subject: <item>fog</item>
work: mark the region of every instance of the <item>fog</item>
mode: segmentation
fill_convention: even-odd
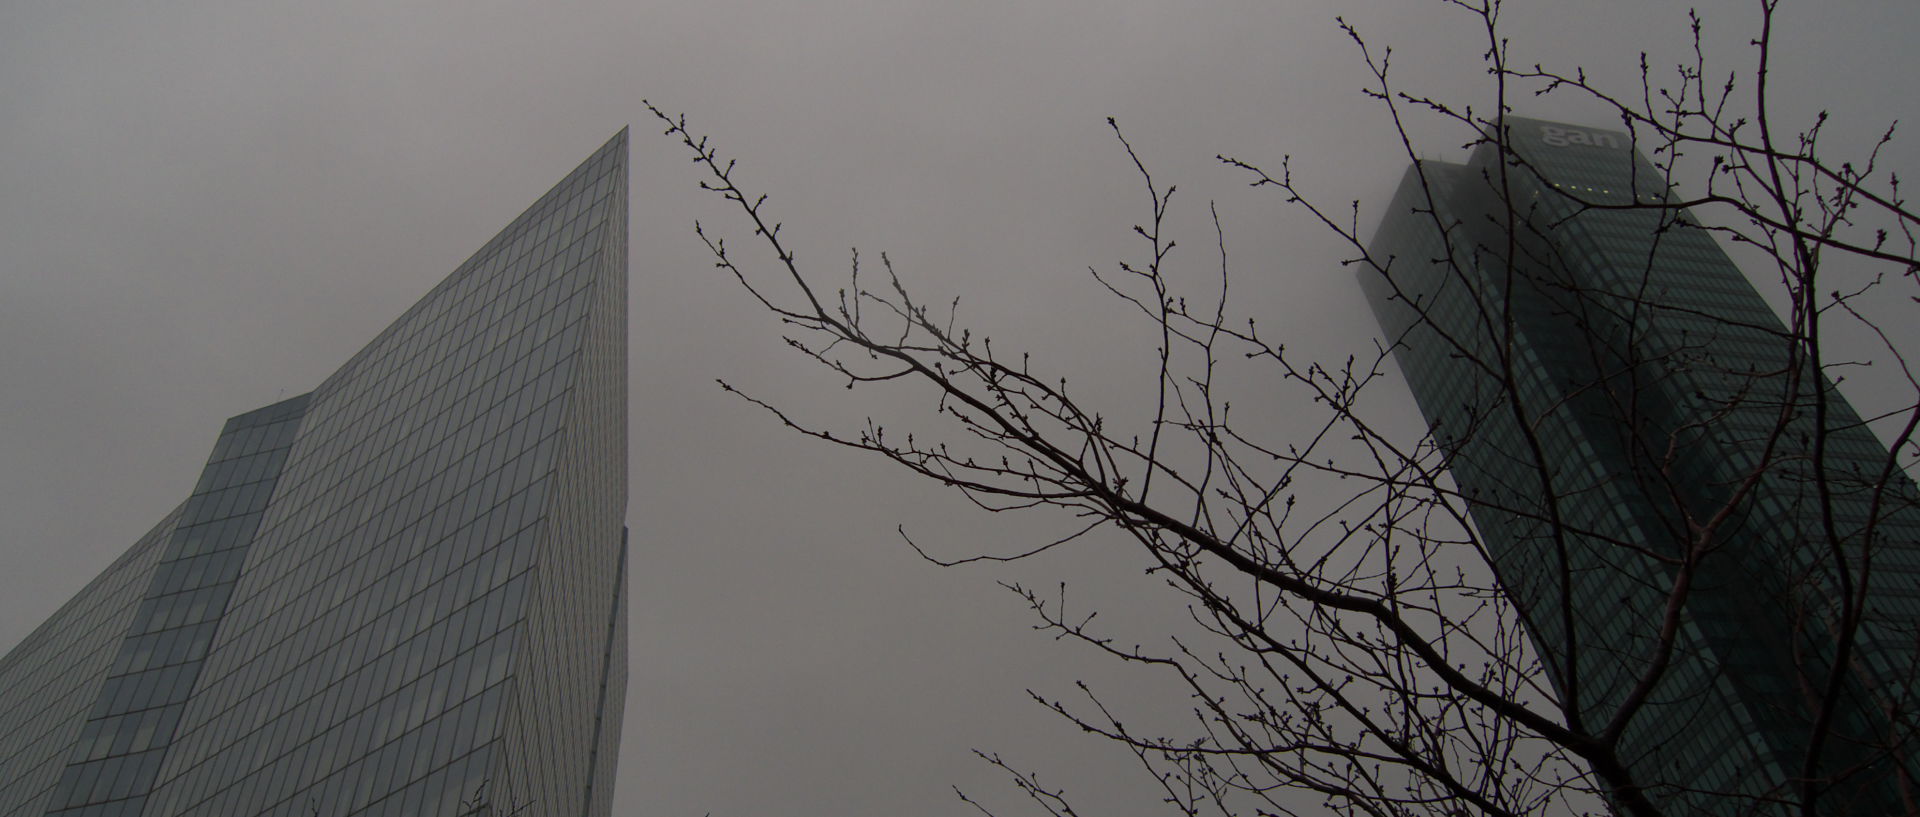
[[[644,109],[642,99],[687,115],[763,194],[805,270],[828,281],[844,273],[852,247],[888,256],[926,302],[959,300],[962,318],[1059,375],[1116,418],[1139,417],[1153,384],[1151,333],[1087,275],[1144,253],[1131,228],[1151,216],[1143,182],[1105,122],[1114,117],[1162,187],[1174,183],[1175,274],[1202,283],[1219,271],[1208,204],[1217,205],[1236,285],[1234,306],[1303,354],[1336,360],[1373,349],[1373,326],[1334,236],[1215,156],[1233,155],[1276,171],[1286,156],[1300,185],[1369,229],[1407,160],[1356,44],[1335,25],[1344,14],[1407,91],[1492,109],[1475,19],[1439,2],[767,2],[533,3],[23,2],[0,9],[0,646],[14,644],[187,494],[224,418],[310,389],[607,137],[630,123],[632,666],[616,814],[971,814],[951,786],[1018,814],[1020,794],[969,750],[997,751],[1071,792],[1085,814],[1157,814],[1165,807],[1130,755],[1048,714],[1025,691],[1070,698],[1079,678],[1157,718],[1186,708],[1161,682],[1044,635],[1000,582],[1060,583],[1131,640],[1161,639],[1181,613],[1119,536],[1096,536],[1025,563],[942,569],[917,558],[895,528],[944,556],[1018,552],[1068,529],[1062,514],[990,514],[880,461],[802,438],[715,384],[719,377],[810,422],[851,429],[867,416],[930,427],[931,400],[914,390],[847,389],[783,345],[780,326],[719,270],[691,230],[696,219],[751,251],[749,228],[698,185],[698,170]],[[1914,15],[1901,4],[1847,0],[1782,11],[1774,114],[1793,128],[1828,109],[1831,152],[1850,151],[1914,111]],[[1642,51],[1662,81],[1692,52],[1684,9],[1646,0],[1604,3],[1513,3],[1504,21],[1514,63],[1586,68],[1599,82],[1637,96]],[[1723,74],[1754,64],[1755,3],[1704,2],[1705,49]],[[1412,122],[1419,155],[1459,160],[1467,133],[1429,116]],[[1524,115],[1585,123],[1602,114],[1594,104],[1559,95],[1516,102]],[[1275,397],[1262,422],[1286,423],[1308,408]],[[1890,402],[1864,374],[1847,388],[1870,406]],[[1904,140],[1883,161],[1912,169],[1919,154]]]

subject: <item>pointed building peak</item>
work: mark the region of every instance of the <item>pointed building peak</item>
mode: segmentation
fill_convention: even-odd
[[[624,128],[312,392],[237,416],[226,425],[186,502],[30,638],[0,660],[0,813],[270,816],[310,804],[331,814],[455,814],[476,791],[505,812],[536,803],[543,813],[607,817],[614,783],[626,676],[625,135]]]

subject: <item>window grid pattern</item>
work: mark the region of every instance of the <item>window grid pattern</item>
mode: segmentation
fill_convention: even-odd
[[[48,814],[60,817],[129,817],[140,813],[205,658],[309,399],[304,395],[228,420],[164,550],[72,751],[69,762],[48,803]]]
[[[1550,609],[1561,591],[1542,525],[1493,507],[1544,508],[1519,426],[1496,383],[1464,371],[1457,358],[1500,349],[1492,328],[1511,321],[1518,397],[1545,451],[1559,503],[1572,527],[1572,586],[1565,588],[1583,615],[1575,624],[1586,660],[1578,668],[1585,709],[1603,718],[1644,661],[1648,620],[1660,608],[1669,579],[1655,562],[1608,543],[1621,541],[1662,551],[1686,540],[1686,515],[1720,506],[1730,487],[1761,465],[1758,454],[1784,411],[1793,418],[1754,495],[1725,529],[1722,555],[1710,560],[1690,598],[1677,658],[1654,705],[1628,731],[1628,746],[1645,747],[1635,767],[1643,779],[1672,782],[1669,797],[1687,800],[1684,788],[1735,790],[1758,796],[1797,772],[1808,720],[1797,696],[1801,675],[1825,672],[1823,622],[1834,617],[1831,570],[1804,557],[1822,542],[1803,441],[1812,429],[1815,386],[1825,387],[1829,415],[1829,471],[1841,498],[1833,510],[1846,549],[1859,553],[1877,490],[1886,507],[1873,521],[1876,576],[1840,739],[1829,744],[1837,768],[1862,760],[1830,745],[1860,743],[1885,730],[1887,716],[1878,713],[1912,699],[1916,624],[1920,623],[1920,492],[1898,467],[1886,486],[1878,483],[1888,452],[1819,374],[1792,362],[1781,322],[1704,230],[1664,229],[1654,211],[1581,211],[1568,195],[1606,203],[1657,200],[1667,194],[1654,168],[1632,150],[1625,136],[1509,117],[1512,143],[1526,167],[1513,166],[1514,201],[1530,208],[1514,263],[1522,275],[1505,291],[1505,243],[1486,214],[1504,211],[1492,186],[1499,156],[1483,148],[1464,166],[1423,161],[1442,219],[1459,224],[1452,266],[1401,263],[1391,280],[1363,281],[1435,437],[1453,453],[1452,476],[1470,498],[1502,583],[1521,609]],[[1382,258],[1435,259],[1448,256],[1428,217],[1416,212],[1426,198],[1411,169],[1374,240]],[[1566,639],[1553,616],[1529,616],[1533,641],[1554,672],[1563,670]],[[1679,456],[1658,463],[1638,445],[1671,436]],[[1870,803],[1888,794],[1870,782],[1834,795]],[[1669,480],[1681,487],[1681,502],[1666,500]]]
[[[1543,408],[1580,406],[1566,387],[1593,377],[1576,347],[1551,341],[1565,319],[1541,293],[1506,299],[1504,264],[1472,247],[1502,246],[1485,235],[1455,235],[1463,256],[1457,266],[1398,264],[1392,277],[1403,298],[1419,300],[1425,321],[1393,295],[1385,278],[1362,279],[1383,326],[1399,344],[1395,350],[1403,372],[1449,458],[1449,472],[1470,502],[1473,519],[1504,590],[1524,616],[1531,639],[1556,686],[1565,689],[1566,643],[1579,643],[1577,671],[1585,717],[1605,719],[1634,685],[1633,668],[1645,665],[1645,635],[1662,604],[1665,581],[1657,565],[1625,557],[1610,541],[1657,542],[1663,534],[1641,510],[1651,504],[1638,485],[1617,472],[1622,456],[1608,434],[1594,434],[1570,410],[1531,425],[1545,454],[1544,463],[1534,463],[1507,396],[1490,378],[1461,375],[1455,356],[1495,359],[1500,322],[1484,323],[1504,303],[1514,304],[1516,386],[1522,409],[1532,416]],[[1744,722],[1737,701],[1716,685],[1717,667],[1700,648],[1695,621],[1690,617],[1681,624],[1686,632],[1661,693],[1673,700],[1721,700],[1721,706],[1690,707],[1635,722],[1633,738],[1639,745],[1672,747],[1673,775],[1693,774],[1691,763],[1725,755],[1750,768],[1764,746],[1710,727],[1713,713],[1728,713]],[[1401,260],[1443,258],[1447,250],[1425,221],[1389,221],[1376,235],[1374,250]],[[1565,540],[1571,585],[1563,588],[1535,468],[1545,467],[1563,501],[1558,508],[1568,528],[1586,533]],[[1447,211],[1488,206],[1471,198],[1482,178],[1466,167],[1425,164]],[[1411,171],[1389,211],[1410,220],[1423,195]],[[1563,591],[1578,610],[1610,612],[1576,618],[1571,639],[1553,614]],[[1531,513],[1501,513],[1493,508],[1530,509]]]
[[[611,607],[618,603],[618,548],[542,548],[540,572],[528,615],[529,650],[520,658],[553,671],[516,674],[512,706],[508,709],[506,753],[499,762],[496,795],[511,803],[545,803],[558,814],[584,813],[596,800],[591,785],[612,786],[612,775],[595,775],[589,756],[562,751],[585,735],[594,735],[597,701],[608,671],[603,650],[568,649],[569,633],[604,631]],[[596,282],[574,401],[569,407],[565,444],[553,477],[559,482],[551,525],[555,540],[619,544],[624,502],[625,460],[605,452],[626,450],[626,404],[625,369],[626,321],[605,319],[626,314],[625,276],[604,276]],[[612,234],[600,252],[603,262],[625,267],[624,237]],[[600,607],[579,604],[583,598],[608,601]],[[624,202],[616,202],[617,217],[624,219]],[[526,773],[533,768],[542,772],[537,778]]]
[[[230,420],[192,497],[149,553],[130,590],[106,598],[126,608],[103,641],[86,704],[54,755],[68,766],[50,802],[24,813],[82,817],[149,815],[452,815],[508,800],[506,746],[538,748],[513,754],[513,791],[541,792],[540,813],[605,815],[625,679],[624,607],[626,134],[624,130],[542,197],[312,393]],[[46,751],[0,734],[0,759]]]
[[[166,762],[150,813],[295,814],[451,814],[493,782],[507,704],[525,675],[553,672],[552,666],[518,657],[554,634],[529,632],[540,585],[554,563],[578,550],[617,558],[622,504],[598,506],[614,533],[596,540],[573,536],[554,509],[576,487],[560,479],[567,440],[575,434],[591,323],[624,322],[624,313],[594,315],[602,277],[624,280],[624,270],[600,250],[624,228],[624,135],[584,163],[318,389],[286,476],[287,485],[272,506],[207,670],[204,691],[188,704],[181,741]],[[590,732],[555,748],[557,765],[591,750]],[[562,602],[605,610],[614,602],[610,585],[600,596],[576,595]],[[547,649],[599,648],[573,630]],[[623,447],[595,451],[598,459],[622,460]],[[624,426],[624,415],[591,418]],[[545,765],[532,773],[543,778],[560,772]],[[624,482],[592,488],[625,493]]]
[[[66,766],[71,748],[95,702],[105,676],[141,603],[164,545],[170,540],[182,512],[175,509],[0,661],[0,731],[0,817],[35,817],[44,813],[53,788]]]
[[[623,529],[621,553],[615,581],[617,598],[609,617],[605,647],[603,651],[598,705],[595,710],[593,750],[588,760],[590,775],[587,785],[587,806],[585,813],[591,815],[610,815],[619,752],[621,729],[624,719],[624,693],[628,679],[627,653],[628,599],[627,591],[628,551],[625,544],[627,532]]]

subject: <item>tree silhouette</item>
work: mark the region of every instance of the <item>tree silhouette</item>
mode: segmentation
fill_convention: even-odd
[[[1837,162],[1824,152],[1825,115],[1799,130],[1773,122],[1767,94],[1777,3],[1761,5],[1754,69],[1718,81],[1695,40],[1695,62],[1622,94],[1598,87],[1581,73],[1509,64],[1496,1],[1451,3],[1480,21],[1496,105],[1490,113],[1397,91],[1386,56],[1345,24],[1414,170],[1387,215],[1419,226],[1415,237],[1388,247],[1362,233],[1360,206],[1326,207],[1280,166],[1220,158],[1351,248],[1351,263],[1392,314],[1378,353],[1369,359],[1303,361],[1229,297],[1232,266],[1223,247],[1200,277],[1173,268],[1166,225],[1173,197],[1115,125],[1113,134],[1144,185],[1139,261],[1093,275],[1100,292],[1130,307],[1157,339],[1150,419],[1130,428],[1084,400],[1032,353],[1007,350],[967,329],[957,311],[918,299],[883,254],[877,277],[855,257],[845,283],[832,283],[798,266],[765,202],[684,118],[652,110],[709,174],[702,186],[730,200],[774,260],[762,269],[700,226],[717,265],[789,329],[788,343],[850,388],[931,388],[946,438],[893,434],[873,419],[851,428],[815,426],[772,403],[721,383],[801,434],[869,453],[960,492],[987,511],[1063,510],[1081,521],[1074,533],[1011,556],[924,557],[942,564],[1026,558],[1096,533],[1119,536],[1193,613],[1148,647],[1101,630],[1058,593],[1012,584],[1046,631],[1172,678],[1189,692],[1194,717],[1184,734],[1143,734],[1085,684],[1083,702],[1040,701],[1067,720],[1129,749],[1181,814],[1538,814],[1613,808],[1631,814],[1915,813],[1916,571],[1920,571],[1920,497],[1902,466],[1920,421],[1920,386],[1869,304],[1916,299],[1916,217],[1881,158],[1891,127],[1858,159]],[[1557,243],[1576,219],[1638,229],[1630,245],[1680,247],[1712,238],[1770,266],[1746,271],[1788,305],[1779,326],[1664,299],[1650,257],[1604,286],[1574,275]],[[1556,182],[1518,146],[1508,99],[1531,93],[1581,96],[1605,109],[1648,162],[1628,190],[1540,189]],[[1889,446],[1881,446],[1832,387],[1847,363],[1828,354],[1836,323],[1869,331],[1912,392],[1900,413],[1873,418]],[[1395,351],[1443,359],[1472,399],[1411,433],[1374,420]],[[1703,752],[1689,718],[1722,689],[1772,679],[1792,684],[1738,717],[1787,736],[1785,753],[1732,745]],[[1483,160],[1445,180],[1422,164],[1408,122],[1414,116],[1451,121]],[[1562,320],[1580,333],[1547,392],[1516,326]],[[1599,474],[1564,455],[1569,424],[1596,424],[1627,466]],[[1280,374],[1289,391],[1234,411],[1231,380],[1255,368]],[[1064,794],[992,754],[984,754],[1050,815],[1074,814]],[[1630,529],[1596,515],[1595,491],[1643,497],[1652,521]],[[1261,417],[1279,412],[1316,412],[1316,432],[1276,439]],[[1676,753],[1721,768],[1712,787],[1670,763]],[[1463,184],[1488,205],[1466,216],[1443,205]],[[1590,598],[1594,572],[1618,576],[1619,598]],[[1734,335],[1765,347],[1748,361],[1724,354]],[[1750,664],[1727,664],[1724,647],[1748,643]],[[1516,542],[1534,566],[1514,570]],[[1747,635],[1712,632],[1739,621]]]

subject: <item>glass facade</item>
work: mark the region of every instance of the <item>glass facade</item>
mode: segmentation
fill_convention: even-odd
[[[626,214],[625,131],[589,158],[311,393],[232,418],[222,432],[195,488],[181,507],[0,662],[0,816],[118,817],[174,815],[452,815],[478,812],[604,816],[609,810],[626,677]]]
[[[1822,813],[1896,813],[1913,780],[1912,718],[1920,608],[1920,492],[1820,372],[1710,234],[1657,209],[1584,208],[1570,197],[1604,205],[1665,200],[1666,184],[1623,133],[1509,116],[1506,155],[1485,144],[1463,165],[1424,161],[1408,171],[1370,249],[1390,267],[1361,281],[1463,496],[1506,595],[1512,599],[1557,690],[1589,727],[1611,719],[1651,660],[1678,558],[1709,526],[1713,533],[1682,612],[1671,662],[1649,703],[1623,732],[1627,760],[1654,796],[1686,813],[1768,813],[1770,798],[1796,796],[1819,696],[1834,664],[1843,588],[1866,586],[1864,615],[1817,776],[1832,783]]]

